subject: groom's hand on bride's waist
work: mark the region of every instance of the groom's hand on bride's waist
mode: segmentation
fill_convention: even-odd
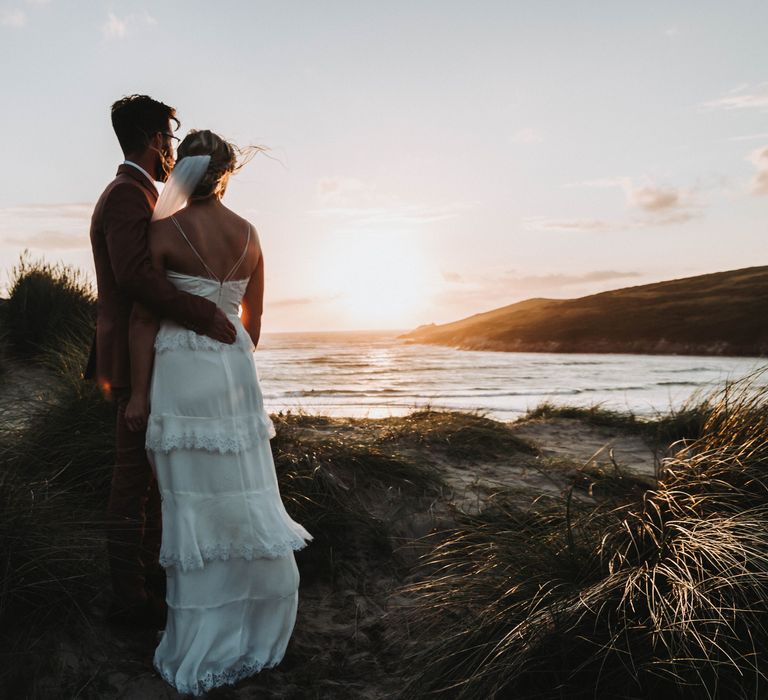
[[[215,310],[214,316],[209,328],[204,333],[214,339],[229,344],[235,343],[236,335],[236,328],[220,307]]]

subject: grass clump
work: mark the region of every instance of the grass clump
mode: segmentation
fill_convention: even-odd
[[[31,259],[26,250],[20,258],[19,264],[12,269],[9,297],[2,307],[3,334],[11,351],[20,357],[38,357],[46,351],[56,351],[63,342],[87,343],[91,340],[95,322],[95,295],[90,285],[79,271],[72,267],[59,263],[53,264]]]
[[[375,515],[373,505],[388,502],[396,503],[408,496],[416,497],[438,491],[443,483],[440,473],[433,467],[388,450],[381,449],[374,444],[360,443],[353,435],[347,436],[339,431],[312,438],[306,429],[316,425],[327,426],[328,417],[298,416],[274,417],[278,435],[271,442],[279,479],[281,495],[292,517],[303,524],[315,537],[310,547],[301,552],[302,562],[311,572],[311,576],[331,577],[334,582],[340,575],[356,577],[361,553],[383,562],[391,559],[393,554],[388,524]]]
[[[563,418],[579,420],[593,425],[620,429],[638,432],[642,430],[643,422],[630,412],[625,413],[604,408],[601,404],[595,404],[588,406],[560,405],[545,400],[534,408],[527,411],[523,420],[536,419],[542,419]]]
[[[44,395],[30,395],[25,405],[26,421],[7,415],[16,406],[6,406],[0,416],[0,587],[0,684],[15,697],[25,697],[47,659],[45,645],[39,642],[48,630],[86,621],[89,604],[105,589],[106,571],[104,535],[109,480],[114,462],[113,449],[114,407],[106,402],[94,386],[80,381],[75,374],[62,373],[54,377],[55,385]],[[82,351],[72,358],[60,358],[61,366],[80,366]]]
[[[607,409],[598,403],[588,406],[561,405],[546,401],[527,411],[521,420],[563,418],[579,420],[591,425],[619,430],[628,433],[640,435],[656,445],[668,444],[683,439],[695,439],[700,437],[711,410],[711,401],[707,398],[695,393],[678,408],[649,418],[639,417],[631,412],[624,412]]]
[[[678,450],[664,462],[658,486],[625,503],[605,501],[594,507],[570,497],[542,502],[524,512],[501,494],[478,516],[460,516],[457,527],[439,534],[439,541],[423,561],[427,577],[404,588],[416,601],[409,614],[419,621],[410,681],[403,697],[480,698],[755,698],[768,694],[768,483],[768,391],[752,377],[709,396],[707,418],[698,439],[678,444]]]
[[[442,411],[429,409],[414,411],[406,416],[389,418],[381,438],[381,442],[396,442],[405,441],[420,446],[443,451],[450,457],[464,459],[468,458],[481,459],[502,456],[508,457],[511,452],[536,453],[536,448],[526,441],[513,434],[504,423],[488,418],[482,412]]]

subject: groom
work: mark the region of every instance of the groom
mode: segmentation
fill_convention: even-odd
[[[134,300],[142,303],[161,318],[169,318],[189,328],[228,344],[235,341],[235,328],[221,309],[209,300],[177,290],[161,271],[152,268],[148,250],[147,231],[158,196],[155,181],[166,181],[173,163],[171,120],[179,125],[174,109],[145,95],[130,95],[112,104],[111,120],[125,159],[97,202],[91,221],[90,236],[98,287],[97,326],[84,378],[95,379],[106,396],[117,402],[116,455],[108,507],[107,545],[113,597],[107,616],[109,622],[162,629],[165,615],[165,573],[158,563],[161,535],[160,498],[156,481],[145,453],[145,432],[132,432],[126,426],[124,411],[130,394],[129,319]]]

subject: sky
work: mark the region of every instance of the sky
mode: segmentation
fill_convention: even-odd
[[[224,203],[250,220],[259,232],[266,269],[264,331],[408,329],[424,323],[443,323],[532,297],[574,297],[620,287],[768,263],[768,3],[744,1],[505,0],[278,1],[145,3],[92,0],[0,0],[0,134],[0,291],[25,248],[32,257],[71,264],[93,278],[88,229],[93,205],[123,159],[109,121],[110,103],[127,94],[144,92],[177,108],[183,136],[189,128],[209,128],[240,145],[259,144],[270,148],[231,179]]]

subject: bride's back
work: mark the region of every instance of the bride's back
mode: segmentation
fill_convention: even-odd
[[[205,277],[215,277],[222,281],[229,274],[231,279],[244,279],[249,277],[256,268],[261,252],[256,230],[249,222],[226,207],[218,200],[213,199],[200,203],[192,203],[171,217],[154,222],[149,230],[153,246],[159,247],[167,269],[189,275]]]

